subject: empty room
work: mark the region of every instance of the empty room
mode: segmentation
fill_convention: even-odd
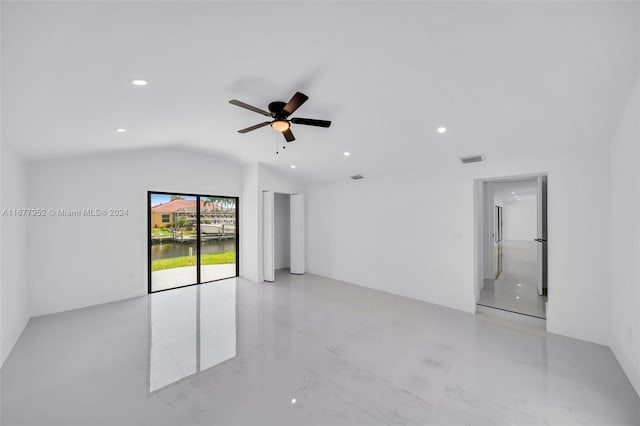
[[[0,1],[0,422],[1,426],[259,425],[640,425],[640,1],[135,1],[4,1]]]

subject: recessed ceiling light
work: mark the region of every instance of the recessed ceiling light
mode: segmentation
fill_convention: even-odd
[[[131,81],[132,84],[136,86],[146,86],[148,83],[148,81],[140,79],[135,79]]]
[[[127,132],[127,129],[123,128],[119,128],[115,130],[117,131],[115,132],[121,133],[123,133]]]
[[[291,403],[294,404],[296,403],[296,399],[295,398],[291,400]]]
[[[516,299],[520,299],[520,296],[516,296]]]
[[[522,284],[520,283],[517,284],[518,287],[522,287]]]
[[[437,130],[438,133],[442,133],[441,134],[446,132],[447,130],[447,128],[445,127],[439,127]]]
[[[512,195],[515,195],[515,192],[511,192]]]
[[[343,155],[346,156],[350,156],[350,152],[344,152]]]
[[[290,168],[294,169],[297,167],[294,165],[290,165]]]

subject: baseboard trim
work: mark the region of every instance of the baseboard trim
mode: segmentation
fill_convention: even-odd
[[[615,337],[612,337],[610,347],[614,355],[618,362],[621,366],[635,390],[638,395],[640,395],[640,372],[633,364],[621,345],[620,345]]]

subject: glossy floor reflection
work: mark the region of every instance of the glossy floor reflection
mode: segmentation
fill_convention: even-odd
[[[510,241],[504,240],[502,244],[503,262],[503,272],[496,280],[484,279],[484,286],[481,290],[478,305],[499,309],[545,319],[547,296],[539,296],[537,286],[537,243],[533,241]]]
[[[534,333],[485,321],[476,316],[311,275],[298,276],[278,272],[276,284],[255,284],[239,278],[32,319],[1,371],[1,425],[351,425],[355,424],[418,425],[535,425],[611,425],[640,423],[640,401],[608,348],[540,332]]]
[[[215,285],[192,286],[176,291],[155,293],[149,297],[151,340],[150,344],[149,379],[149,390],[154,391],[191,375],[201,372],[236,356],[236,280],[225,280]]]

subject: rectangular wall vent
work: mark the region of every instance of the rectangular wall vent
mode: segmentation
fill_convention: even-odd
[[[364,177],[362,175],[358,174],[359,175],[355,175],[351,176],[351,179],[356,180],[363,179]]]
[[[460,157],[461,162],[464,164],[479,162],[485,161],[483,155],[470,155],[468,156]]]

